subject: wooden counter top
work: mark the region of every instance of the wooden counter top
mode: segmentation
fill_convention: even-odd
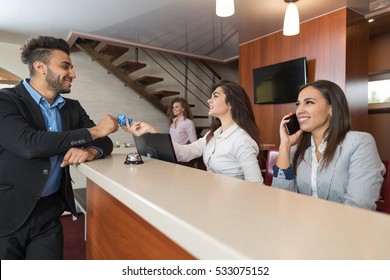
[[[131,166],[124,164],[125,154],[114,154],[104,159],[81,164],[76,167],[79,171],[129,208],[196,258],[203,259],[390,259],[390,215],[355,208],[240,180],[188,167],[143,157],[144,164]]]

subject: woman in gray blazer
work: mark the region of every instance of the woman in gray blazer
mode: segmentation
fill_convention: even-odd
[[[331,81],[319,80],[307,84],[302,88],[298,96],[296,113],[300,128],[295,134],[288,135],[285,124],[289,122],[290,113],[282,119],[280,126],[280,143],[278,160],[274,168],[274,175],[272,186],[300,193],[357,207],[375,210],[385,169],[378,154],[374,138],[369,134],[364,132],[352,131],[347,100],[344,93],[340,87]]]

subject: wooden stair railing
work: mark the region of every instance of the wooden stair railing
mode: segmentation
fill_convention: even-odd
[[[21,78],[6,70],[0,67],[0,84],[15,84],[19,83],[22,79]]]

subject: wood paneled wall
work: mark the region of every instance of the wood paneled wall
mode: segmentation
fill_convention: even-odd
[[[377,74],[386,73],[390,72],[390,33],[386,34],[382,34],[370,39],[369,62],[369,74]]]
[[[177,259],[191,260],[195,258],[165,235],[134,212],[91,180],[87,178],[87,231],[86,254],[86,259],[103,260],[179,260]]]
[[[253,69],[264,66],[305,56],[307,58],[308,80],[328,79],[338,84],[345,91],[350,107],[354,129],[366,131],[367,127],[367,106],[368,40],[368,25],[363,16],[347,9],[343,9],[300,24],[300,35],[288,37],[279,32],[242,45],[240,47],[239,79],[241,84],[245,89],[253,103]],[[257,123],[260,129],[263,143],[279,145],[279,134],[278,130],[281,118],[287,113],[295,111],[295,103],[287,104],[252,104]]]

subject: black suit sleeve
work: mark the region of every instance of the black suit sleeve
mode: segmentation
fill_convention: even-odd
[[[70,122],[70,129],[74,128],[78,129],[79,128],[90,128],[96,125],[90,118],[83,108],[81,106],[78,101],[73,100],[69,99],[66,99],[67,102],[63,109],[64,109],[63,114],[64,115],[63,119],[63,123],[65,123],[64,119],[67,119],[66,115],[69,116]],[[108,137],[99,138],[91,141],[91,137],[88,130],[88,137],[89,141],[84,143],[83,139],[79,139],[80,143],[77,143],[77,140],[70,144],[77,146],[88,147],[96,147],[100,149],[103,153],[102,158],[108,155],[110,155],[113,149],[113,144],[110,138]],[[80,116],[76,119],[71,117],[73,116]]]

